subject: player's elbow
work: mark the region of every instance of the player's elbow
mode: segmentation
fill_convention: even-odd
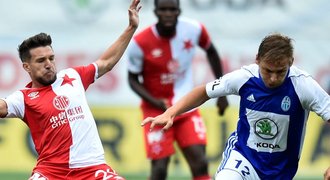
[[[0,99],[0,118],[5,118],[7,116],[8,110],[7,105],[5,101]]]

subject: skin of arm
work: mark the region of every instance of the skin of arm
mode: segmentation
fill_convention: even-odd
[[[157,99],[152,96],[144,87],[141,83],[139,79],[139,74],[135,74],[130,72],[128,74],[128,78],[129,84],[132,90],[137,94],[143,99],[151,104],[156,107],[163,110],[164,111],[169,107],[169,103],[164,99]]]
[[[103,76],[104,74],[108,72],[115,66],[122,56],[126,49],[138,26],[139,22],[139,18],[138,14],[141,8],[139,4],[141,0],[132,0],[132,2],[128,10],[129,18],[129,25],[116,41],[107,49],[106,50],[96,62],[96,63],[98,67],[98,71],[99,77]]]
[[[222,66],[220,57],[216,49],[212,43],[211,43],[210,47],[206,50],[207,58],[208,60],[214,75],[217,78],[223,76],[223,70],[222,72],[223,67]],[[227,99],[224,95],[224,97],[221,97],[217,98],[217,103],[216,103],[218,107],[218,113],[219,115],[223,115],[225,111],[229,104]]]
[[[219,55],[213,44],[211,43],[210,47],[206,50],[207,59],[208,59],[210,65],[214,75],[217,78],[221,77],[223,75],[222,66],[220,62],[221,60]]]
[[[330,180],[330,167],[325,171],[324,176],[324,180]],[[330,120],[327,121],[330,122]]]
[[[0,99],[0,118],[3,118],[7,115],[8,111],[6,102],[4,100]]]
[[[179,115],[185,112],[197,107],[201,105],[205,102],[210,99],[206,93],[206,89],[204,84],[195,88],[183,97],[175,104],[169,108],[162,114],[158,116],[154,117],[149,117],[143,120],[141,124],[143,126],[148,123],[151,122],[150,130],[152,130],[155,125],[164,125],[163,130],[167,130],[168,129],[172,126],[174,118]]]

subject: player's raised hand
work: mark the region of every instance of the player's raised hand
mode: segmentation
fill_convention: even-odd
[[[139,12],[142,6],[140,4],[140,0],[132,0],[131,4],[128,10],[129,16],[129,25],[135,28],[137,28],[139,24]]]
[[[151,123],[150,128],[150,132],[154,127],[156,125],[161,125],[165,126],[161,129],[165,130],[169,129],[173,124],[173,120],[175,119],[166,114],[166,112],[158,116],[154,117],[148,117],[142,121],[141,126],[143,126],[148,123]]]

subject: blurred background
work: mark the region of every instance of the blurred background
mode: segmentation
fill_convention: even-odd
[[[225,72],[229,72],[242,66],[254,62],[258,47],[263,37],[273,32],[279,32],[287,35],[294,39],[295,55],[295,65],[301,67],[311,74],[321,85],[325,89],[330,93],[330,0],[306,0],[302,1],[290,0],[181,0],[182,16],[193,18],[203,23],[207,28],[212,39],[222,58]],[[78,65],[86,65],[95,60],[122,32],[128,24],[127,10],[131,0],[54,0],[50,1],[38,0],[0,0],[0,97],[5,97],[14,91],[23,87],[29,82],[29,76],[22,68],[17,53],[17,47],[26,38],[41,32],[46,32],[52,36],[57,66],[58,70]],[[147,179],[149,168],[149,163],[145,156],[142,130],[140,126],[141,116],[139,109],[139,99],[129,88],[127,80],[126,60],[124,56],[117,66],[109,73],[101,78],[88,89],[87,96],[96,120],[104,147],[108,163],[121,174],[125,175],[128,180]],[[12,179],[18,180],[27,179],[35,164],[37,155],[34,151],[29,132],[25,124],[17,119],[0,120],[0,178],[5,180]],[[312,113],[308,121],[305,141],[300,162],[300,166],[296,179],[322,179],[323,172],[330,164],[330,127],[323,122],[321,118]],[[221,155],[226,138],[236,128],[237,116],[238,98],[230,95],[229,99],[231,106],[223,117],[219,117],[214,106],[215,102],[211,100],[202,106],[202,114],[206,122],[207,128],[208,143],[207,151],[210,164],[210,174],[214,173],[221,159]],[[194,60],[195,78],[195,85],[207,82],[213,79],[212,75],[202,51],[198,51]],[[169,171],[170,179],[190,179],[189,170],[179,151],[172,159]],[[153,0],[142,0],[139,31],[156,21],[153,11]]]

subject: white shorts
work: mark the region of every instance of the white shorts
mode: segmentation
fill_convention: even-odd
[[[223,153],[223,158],[221,162],[215,175],[215,180],[228,180],[226,179],[235,180],[260,180],[260,178],[251,164],[247,159],[238,152],[235,150],[229,150],[231,151],[227,152],[226,157]]]

